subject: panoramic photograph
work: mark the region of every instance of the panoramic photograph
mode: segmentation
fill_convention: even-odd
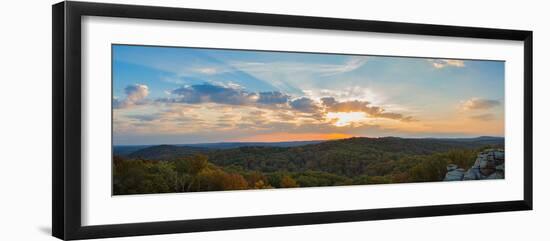
[[[504,119],[504,61],[317,53],[130,45],[113,44],[112,53],[112,195],[119,195],[316,187],[435,182],[505,179]]]

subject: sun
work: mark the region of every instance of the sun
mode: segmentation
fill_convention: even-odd
[[[368,118],[364,112],[330,112],[325,116],[329,119],[335,119],[337,120],[333,124],[338,127],[342,127],[350,125],[354,123],[359,123],[364,121]]]

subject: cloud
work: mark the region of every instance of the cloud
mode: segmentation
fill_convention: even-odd
[[[135,85],[130,85],[125,88],[124,91],[126,95],[125,99],[121,100],[120,100],[116,97],[113,98],[113,108],[117,109],[120,108],[127,108],[132,106],[145,104],[147,103],[146,98],[149,94],[149,90],[148,86],[141,84],[133,84]]]
[[[276,71],[278,76],[283,75],[293,76],[306,74],[307,75],[313,74],[315,76],[321,75],[322,76],[332,75],[351,72],[360,68],[367,62],[368,57],[364,56],[353,56],[348,58],[342,63],[327,64],[325,63],[310,63],[286,61],[272,62],[232,62],[231,65],[241,70],[262,76],[267,73],[270,77]]]
[[[371,103],[367,101],[352,100],[354,101],[345,101],[341,102],[337,101],[334,97],[325,97],[321,98],[321,100],[324,105],[327,109],[328,111],[333,112],[351,112],[358,111],[367,112],[367,111],[371,112],[371,109],[377,107],[369,107],[367,106]]]
[[[344,64],[340,65],[324,66],[324,68],[320,68],[320,71],[325,72],[325,75],[330,75],[349,72],[353,71],[359,68],[364,65],[367,61],[367,57],[363,56],[353,56],[355,57],[350,57]]]
[[[321,100],[322,104],[328,107],[334,106],[338,103],[334,97],[325,97],[321,98]]]
[[[270,92],[260,92],[259,95],[258,103],[265,104],[285,104],[289,101],[290,97],[289,95],[282,93],[278,91],[272,91]]]
[[[130,115],[128,116],[129,118],[141,121],[153,121],[159,118],[159,116],[155,114],[133,114],[135,115]]]
[[[133,102],[137,102],[145,98],[149,94],[149,90],[147,86],[139,84],[134,84],[136,85],[130,85],[125,88],[125,92],[127,96],[127,100]]]
[[[196,71],[203,74],[210,75],[215,74],[220,72],[220,70],[216,68],[212,67],[204,67],[200,68],[197,68]]]
[[[465,101],[462,101],[461,106],[462,110],[480,110],[489,109],[501,105],[500,101],[496,100],[486,99],[476,98],[472,98]]]
[[[212,103],[242,106],[252,106],[261,107],[274,106],[283,107],[293,103],[294,107],[297,109],[310,111],[307,106],[307,104],[314,104],[313,100],[303,100],[291,101],[291,96],[287,94],[278,91],[258,92],[252,92],[244,90],[240,85],[216,85],[205,83],[205,84],[186,86],[170,91],[170,94],[175,95],[175,98],[165,98],[159,99],[156,101],[167,103],[182,103],[191,104]]]
[[[196,139],[190,138],[213,138],[207,141],[213,141],[222,136],[236,138],[260,134],[267,134],[277,132],[300,133],[355,133],[359,135],[367,134],[372,135],[373,125],[377,125],[376,120],[369,120],[370,114],[364,112],[330,113],[325,105],[332,105],[332,108],[360,108],[371,113],[375,113],[380,118],[391,118],[396,119],[402,117],[397,113],[378,111],[383,108],[375,106],[358,107],[350,101],[340,101],[335,98],[328,97],[324,99],[324,103],[319,99],[302,96],[303,97],[292,97],[284,104],[271,105],[259,103],[259,98],[254,102],[249,102],[243,105],[223,104],[211,102],[191,103],[178,102],[170,103],[155,103],[149,102],[153,108],[144,110],[136,109],[118,110],[114,112],[113,129],[116,133],[132,136],[147,135],[155,135],[162,136],[163,143],[166,137],[179,136],[190,142],[204,141],[207,139]],[[352,117],[361,114],[366,119],[348,120],[344,118],[348,114]],[[270,103],[281,103],[287,97],[282,97],[278,100],[266,101]],[[285,96],[285,93],[271,93],[265,96]],[[191,88],[192,86],[181,87],[196,91],[201,88]],[[246,91],[244,95],[255,94]],[[210,136],[204,133],[218,133]],[[258,98],[261,93],[257,93]]]
[[[382,112],[374,115],[376,117],[391,119],[399,120],[407,122],[414,121],[416,120],[413,117],[409,116],[403,116],[405,115],[398,113],[386,112]]]
[[[382,108],[378,106],[373,106],[367,101],[361,101],[357,100],[349,101],[338,101],[333,97],[322,97],[321,101],[325,108],[326,112],[363,112],[367,114],[371,117],[375,117],[391,119],[406,121],[411,121],[414,119],[409,116],[404,116],[403,114],[397,113],[387,112]]]
[[[325,119],[328,112],[364,112],[368,117],[391,119],[403,121],[412,121],[414,118],[398,113],[388,112],[383,108],[379,106],[373,105],[369,101],[357,100],[351,100],[341,101],[332,96],[324,97],[319,99],[306,96],[293,97],[287,94],[278,91],[262,92],[250,92],[243,89],[237,89],[227,86],[205,84],[181,87],[170,92],[174,97],[159,99],[156,101],[164,103],[200,104],[207,103],[221,104],[235,106],[251,107],[264,110],[271,109],[284,114],[285,115],[278,116],[285,120],[296,119],[315,121],[321,121]]]
[[[301,112],[308,113],[315,113],[319,111],[319,107],[315,101],[309,98],[305,97],[303,97],[293,100],[289,103],[292,108]]]
[[[431,60],[427,60],[432,64],[432,66],[438,69],[441,69],[447,67],[465,67],[465,64],[463,60],[442,59],[429,59]]]
[[[350,85],[352,86],[340,87],[337,89],[315,89],[315,88],[303,90],[306,95],[311,98],[320,100],[325,97],[332,97],[337,100],[341,101],[351,101],[355,100],[364,101],[368,101],[372,105],[380,105],[387,104],[388,98],[382,95],[382,91],[376,91],[370,88],[367,88],[355,85],[356,86]]]
[[[258,98],[258,95],[254,93],[250,93],[243,90],[208,84],[202,84],[198,85],[186,86],[171,91],[171,93],[179,97],[164,102],[175,102],[195,104],[204,103],[213,103],[235,105],[248,105],[255,102]]]
[[[483,121],[488,121],[496,119],[494,118],[496,117],[492,114],[486,113],[487,114],[482,114],[470,116],[471,119]]]

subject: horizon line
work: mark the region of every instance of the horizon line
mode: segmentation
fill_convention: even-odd
[[[112,144],[112,146],[148,146],[171,145],[190,145],[213,144],[236,143],[281,143],[304,142],[318,142],[333,141],[350,139],[355,138],[368,138],[372,139],[387,138],[415,139],[471,139],[487,137],[492,138],[506,138],[503,136],[494,136],[480,135],[482,136],[458,137],[411,137],[389,136],[380,136],[376,137],[360,136],[356,136],[345,138],[336,139],[314,140],[299,140],[295,141],[291,140],[287,141],[271,141],[273,142],[265,141],[231,141],[209,142],[183,143],[172,143],[144,144]]]

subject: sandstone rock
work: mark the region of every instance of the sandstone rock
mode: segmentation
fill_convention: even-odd
[[[485,178],[486,179],[503,179],[504,177],[503,173],[499,172],[495,172]]]
[[[482,152],[478,154],[476,160],[474,164],[471,168],[466,171],[454,164],[449,164],[447,167],[447,173],[443,181],[475,180],[496,179],[504,179],[504,159],[505,157],[504,150],[500,149],[487,149]]]
[[[449,172],[454,170],[458,168],[459,167],[455,164],[451,164],[447,165],[447,171]]]
[[[457,168],[457,166],[453,164],[450,164],[455,166],[454,169],[453,169],[448,172],[447,173],[444,179],[444,181],[459,181],[463,179],[464,173],[464,169],[460,168]],[[446,168],[449,170],[449,167]]]
[[[472,167],[466,172],[463,178],[463,180],[477,180],[482,179],[482,174],[479,167]]]

